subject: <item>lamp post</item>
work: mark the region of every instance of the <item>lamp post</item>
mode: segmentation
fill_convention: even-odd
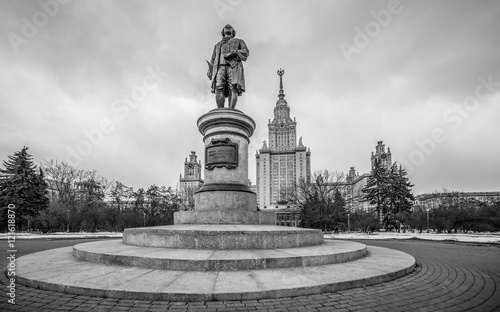
[[[350,213],[348,213],[348,233],[350,233]]]
[[[70,209],[67,210],[68,214],[68,218],[67,231],[69,234],[69,230],[70,218]]]
[[[426,209],[427,217],[427,233],[429,233],[429,209]]]

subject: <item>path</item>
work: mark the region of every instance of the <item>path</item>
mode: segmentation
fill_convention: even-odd
[[[494,245],[417,241],[359,241],[368,245],[385,247],[407,252],[416,258],[418,266],[414,272],[406,276],[390,282],[364,288],[301,297],[227,302],[165,302],[124,300],[72,295],[30,288],[19,285],[16,288],[16,305],[9,304],[4,290],[0,305],[0,311],[208,311],[427,311],[500,311],[500,246]],[[69,246],[83,241],[37,241],[18,241],[18,248],[26,253],[58,247]],[[3,274],[0,282],[5,291],[7,281]]]

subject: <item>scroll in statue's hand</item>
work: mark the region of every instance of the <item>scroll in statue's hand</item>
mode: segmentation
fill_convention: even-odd
[[[207,75],[210,81],[211,80],[212,80],[213,69],[213,65],[208,61],[206,61],[208,65]]]

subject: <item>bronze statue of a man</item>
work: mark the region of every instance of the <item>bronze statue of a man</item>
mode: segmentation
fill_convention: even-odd
[[[215,45],[207,74],[208,78],[212,80],[211,92],[215,94],[217,107],[222,108],[224,107],[225,98],[228,98],[228,102],[230,108],[235,108],[238,98],[245,90],[245,86],[244,71],[242,62],[247,60],[249,55],[249,51],[243,39],[235,38],[236,33],[232,26],[228,24],[223,28],[221,33],[223,37],[222,40]]]

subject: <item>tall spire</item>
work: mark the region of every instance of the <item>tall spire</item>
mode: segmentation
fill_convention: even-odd
[[[286,100],[284,100],[285,95],[284,92],[283,87],[283,83],[282,76],[283,76],[285,72],[284,70],[280,68],[277,72],[277,73],[280,77],[280,88],[278,97],[279,97],[278,103],[281,102],[287,103],[286,102]]]

